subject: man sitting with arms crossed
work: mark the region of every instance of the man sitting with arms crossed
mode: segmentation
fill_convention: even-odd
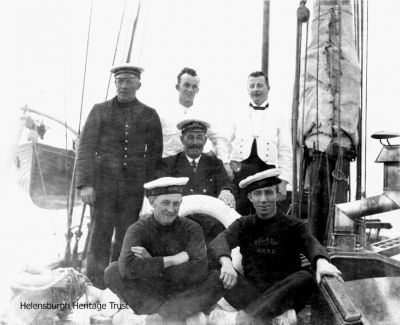
[[[184,151],[172,156],[162,159],[157,172],[160,176],[185,177],[190,179],[183,189],[183,195],[189,195],[198,194],[216,197],[232,208],[235,208],[235,199],[233,194],[235,186],[228,176],[224,168],[222,161],[213,155],[208,155],[203,153],[204,146],[207,140],[206,134],[210,124],[200,119],[191,118],[180,121],[176,126],[178,130],[182,132],[180,139],[183,145]],[[200,214],[194,214],[187,217],[202,225],[206,242],[207,243],[226,228],[217,220],[209,216]]]
[[[273,318],[290,309],[294,309],[298,312],[304,307],[314,284],[312,273],[301,269],[301,262],[300,253],[304,254],[316,270],[316,277],[319,284],[322,275],[327,275],[339,277],[341,273],[334,265],[330,264],[328,255],[325,249],[310,232],[304,223],[300,220],[286,216],[277,210],[276,205],[278,198],[278,185],[281,181],[278,177],[281,172],[277,169],[270,169],[248,177],[240,182],[239,186],[246,189],[248,198],[255,208],[256,214],[244,216],[233,222],[228,229],[217,236],[210,244],[210,252],[221,263],[221,279],[225,288],[230,290],[223,297],[240,312],[234,314],[218,310],[212,312],[220,315],[210,315],[210,319],[217,318],[220,322],[225,318],[230,318],[233,324],[273,324]],[[238,275],[231,261],[231,249],[240,246],[244,276]]]
[[[148,218],[140,220],[128,228],[119,260],[111,264],[105,271],[105,284],[122,299],[138,314],[147,314],[152,316],[138,316],[146,325],[153,324],[185,324],[185,320],[192,324],[206,324],[207,320],[202,311],[206,311],[222,297],[224,289],[219,279],[219,271],[214,270],[209,272],[204,238],[201,227],[191,220],[177,217],[182,200],[183,187],[188,181],[187,177],[178,178],[164,177],[148,183],[144,185],[146,194],[154,210],[153,215]]]

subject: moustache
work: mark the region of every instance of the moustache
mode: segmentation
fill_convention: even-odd
[[[188,146],[188,149],[201,149],[202,146],[200,145],[192,145]]]

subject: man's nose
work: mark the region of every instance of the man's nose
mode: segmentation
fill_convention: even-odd
[[[261,194],[260,201],[264,202],[267,201],[268,201],[268,195],[267,197],[266,193],[262,192]]]

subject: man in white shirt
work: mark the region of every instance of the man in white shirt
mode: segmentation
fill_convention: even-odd
[[[281,177],[282,181],[279,185],[279,200],[286,200],[286,188],[292,176],[292,148],[291,139],[290,122],[284,119],[281,112],[275,107],[269,107],[268,96],[270,88],[267,76],[261,71],[256,71],[249,75],[247,83],[247,90],[250,98],[250,102],[247,109],[241,112],[233,126],[230,164],[224,164],[228,174],[233,174],[236,184],[248,176],[264,170],[276,167],[281,170]],[[249,213],[251,208],[244,193],[240,193],[237,202],[237,211],[243,215]]]
[[[182,120],[193,118],[202,118],[202,113],[199,108],[194,105],[194,99],[199,91],[199,86],[200,80],[195,70],[190,68],[183,68],[177,76],[177,83],[175,87],[179,95],[179,105],[176,107],[168,107],[168,110],[160,114],[163,137],[163,158],[178,154],[178,153],[183,151],[184,148],[180,139],[181,133],[176,126]],[[215,127],[211,121],[211,126],[208,130],[207,137],[211,142],[214,149],[214,154],[225,163],[229,162],[228,158],[230,142],[226,137],[221,134],[216,132]]]

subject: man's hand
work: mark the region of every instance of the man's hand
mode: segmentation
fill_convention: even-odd
[[[218,197],[218,199],[222,200],[225,204],[234,209],[235,209],[235,199],[233,195],[230,190],[226,190],[226,189],[221,191]]]
[[[95,191],[93,187],[91,186],[85,186],[80,189],[80,196],[83,202],[89,205],[93,205],[95,201]]]
[[[228,176],[232,181],[234,177],[233,171],[229,163],[224,163],[224,167],[227,173]]]
[[[138,246],[133,246],[135,247],[131,247],[131,252],[133,252],[136,257],[143,258],[147,258],[152,257],[144,247]]]
[[[341,272],[332,264],[327,260],[324,258],[319,258],[316,263],[316,278],[318,285],[321,281],[321,276],[326,275],[333,276],[338,278],[341,276]]]
[[[220,279],[222,282],[225,289],[230,289],[234,287],[236,285],[237,281],[237,273],[234,267],[230,258],[225,256],[223,256],[219,259],[220,265],[221,263]]]
[[[283,180],[278,186],[279,190],[279,201],[284,201],[286,198],[287,194],[287,190],[286,190],[288,182]]]
[[[184,251],[172,256],[167,256],[163,258],[164,264],[164,268],[167,268],[171,266],[178,265],[185,263],[189,261],[189,255],[187,254],[188,253]]]

